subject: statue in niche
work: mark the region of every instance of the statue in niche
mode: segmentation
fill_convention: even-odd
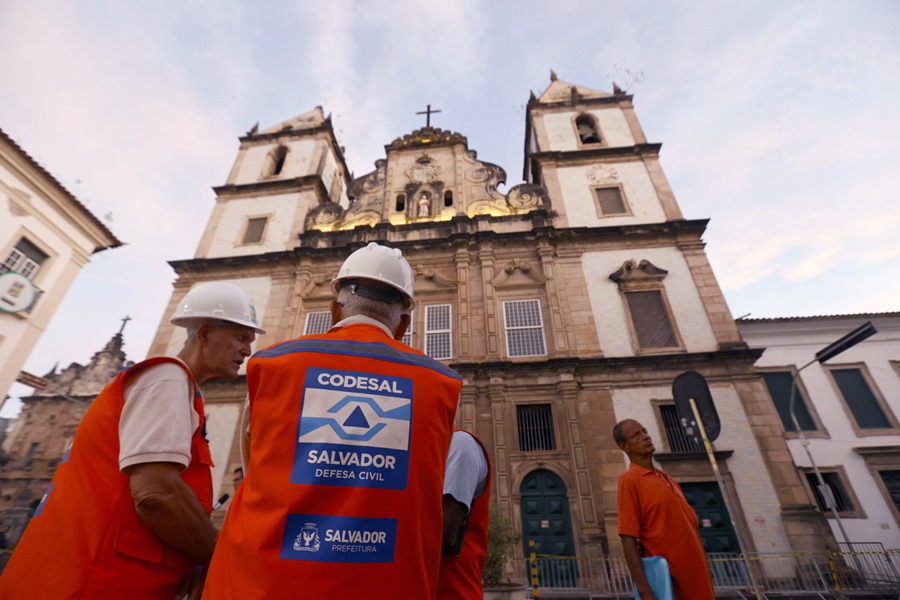
[[[430,215],[431,203],[430,194],[427,192],[422,192],[418,201],[417,216],[420,217],[426,217]]]

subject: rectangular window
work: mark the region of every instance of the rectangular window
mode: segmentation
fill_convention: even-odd
[[[414,316],[413,312],[410,312],[410,323],[406,331],[401,340],[402,343],[408,346],[412,346]]]
[[[854,419],[859,429],[869,430],[874,429],[890,429],[894,426],[869,385],[861,369],[857,368],[831,368],[829,371]]]
[[[594,188],[598,203],[601,215],[605,216],[610,215],[616,215],[629,214],[625,202],[619,187]]]
[[[805,474],[809,485],[813,491],[819,509],[825,512],[830,512],[832,503],[839,513],[844,512],[848,512],[856,510],[852,500],[839,473],[834,471],[830,472],[820,470],[825,484],[825,489],[820,489],[816,472],[806,472]]]
[[[640,347],[645,348],[661,348],[678,347],[679,343],[675,335],[661,291],[657,290],[650,291],[637,291],[624,293]]]
[[[425,354],[432,358],[445,360],[452,358],[451,330],[451,304],[431,305],[425,307]]]
[[[511,301],[503,303],[508,357],[547,355],[541,312],[539,300],[533,299],[531,300]]]
[[[26,277],[33,279],[40,267],[47,260],[48,255],[42,251],[35,245],[25,238],[21,238],[14,248],[13,247],[2,263],[6,270],[17,272]]]
[[[883,482],[893,504],[898,511],[900,511],[900,470],[881,470],[879,474]]]
[[[261,242],[266,226],[268,218],[266,217],[256,217],[248,219],[242,242],[244,244],[255,244]]]
[[[762,373],[763,379],[773,400],[786,432],[796,432],[796,428],[790,414],[790,397],[793,378],[793,374],[788,371],[771,371]],[[808,402],[798,383],[794,393],[794,413],[800,426],[803,431],[814,431],[818,429],[808,407]]]
[[[521,451],[550,451],[555,450],[555,439],[551,407],[549,404],[517,405],[517,414],[519,438],[519,447]]]
[[[304,330],[304,335],[326,333],[331,327],[331,320],[332,320],[330,311],[321,311],[317,312],[307,312]]]
[[[659,405],[660,413],[671,452],[699,452],[704,451],[703,445],[687,435],[678,418],[674,404]]]

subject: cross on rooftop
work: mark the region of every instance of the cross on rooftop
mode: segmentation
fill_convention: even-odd
[[[430,127],[430,117],[432,113],[438,113],[443,111],[439,109],[432,110],[430,104],[428,104],[426,110],[427,111],[421,111],[414,113],[418,115],[425,114],[426,116],[426,127]]]
[[[132,320],[131,317],[126,315],[122,320],[122,325],[118,333],[120,335],[121,335],[127,322],[127,321]]]

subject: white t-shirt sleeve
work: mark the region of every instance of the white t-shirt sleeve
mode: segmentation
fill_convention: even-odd
[[[124,405],[119,424],[119,466],[121,470],[133,465],[154,462],[173,462],[186,468],[191,462],[191,438],[199,425],[200,417],[194,409],[194,395],[188,375],[182,367],[172,363],[162,363],[145,369],[125,384]]]
[[[485,489],[488,471],[487,462],[482,449],[478,442],[469,434],[463,431],[455,431],[452,437],[445,470],[445,476],[443,494],[450,495],[470,509],[473,499],[479,496]]]

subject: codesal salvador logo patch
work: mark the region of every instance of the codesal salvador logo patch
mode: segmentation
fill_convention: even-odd
[[[303,402],[299,422],[299,434],[291,479],[292,483],[391,489],[405,489],[407,485],[413,384],[411,379],[356,372],[310,368],[307,372]]]
[[[397,520],[388,518],[368,518],[307,514],[292,514],[288,516],[280,555],[282,559],[324,562],[386,563],[393,562],[396,536]]]

